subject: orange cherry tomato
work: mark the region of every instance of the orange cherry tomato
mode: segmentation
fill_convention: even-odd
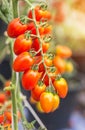
[[[53,60],[53,63],[56,68],[57,68],[60,73],[64,73],[65,71],[65,63],[64,59],[63,59],[59,56],[55,56]]]
[[[46,87],[46,85],[42,83],[39,84],[39,83],[32,89],[31,93],[32,97],[37,101],[41,100],[40,99],[40,95],[45,91]]]
[[[56,48],[56,55],[58,55],[63,58],[68,58],[72,56],[72,53],[71,49],[66,46],[60,45],[59,44]]]
[[[9,121],[11,124],[12,120],[12,116],[11,112],[7,111],[6,112],[5,110],[4,115],[7,121]]]
[[[50,34],[52,30],[52,26],[50,25],[44,28],[44,35],[49,34]]]
[[[49,67],[53,65],[53,61],[52,58],[45,55],[44,57],[44,61],[47,67],[48,66]]]
[[[34,59],[32,57],[29,53],[30,52],[24,52],[20,54],[19,54],[15,59],[13,63],[13,67],[14,71],[18,72],[25,71],[31,67],[34,63]]]
[[[5,123],[4,126],[4,130],[8,129],[6,130],[12,130],[12,128],[11,124],[7,123]]]
[[[32,94],[29,99],[30,103],[32,104],[36,104],[37,102],[32,96]]]
[[[40,97],[40,103],[42,108],[45,113],[48,113],[52,111],[53,107],[53,102],[54,104],[53,98],[53,94],[50,92],[43,92]]]
[[[56,80],[53,82],[53,84],[55,88],[55,89],[60,97],[61,98],[65,98],[67,96],[68,90],[68,85],[65,79],[64,78],[60,78]]]

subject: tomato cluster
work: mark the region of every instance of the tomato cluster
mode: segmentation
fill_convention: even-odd
[[[0,125],[3,126],[3,129],[12,130],[11,126],[12,122],[12,112],[11,110],[12,106],[11,97],[11,93],[8,89],[6,92],[0,92]],[[4,85],[5,88],[9,86],[10,86],[10,80],[7,80]],[[21,116],[19,110],[18,113],[18,122],[20,120]]]
[[[66,81],[65,79],[58,76],[66,71],[66,68],[65,59],[69,58],[72,54],[71,50],[67,47],[63,46],[58,46],[56,47],[56,51],[53,53],[49,52],[49,49],[51,37],[51,33],[52,27],[49,23],[50,18],[51,20],[51,15],[49,11],[43,6],[35,6],[34,9],[30,10],[27,15],[27,19],[17,18],[13,19],[9,24],[7,30],[8,36],[15,38],[13,49],[16,56],[15,60],[13,62],[13,67],[14,71],[18,72],[22,72],[22,77],[21,81],[22,83],[22,87],[26,90],[32,91],[31,92],[31,96],[30,101],[32,102],[36,102],[36,106],[37,108],[41,108],[42,111],[46,113],[52,112],[58,108],[60,103],[60,98],[65,98],[67,94],[68,90],[68,86]]]

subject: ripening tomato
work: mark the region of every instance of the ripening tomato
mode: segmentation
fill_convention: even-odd
[[[4,114],[0,114],[0,123],[1,125],[4,121]]]
[[[24,52],[20,54],[15,58],[15,59],[13,63],[13,67],[14,71],[19,72],[24,71],[30,68],[34,63],[34,59],[32,57],[29,53],[30,52]]]
[[[42,108],[45,113],[48,113],[52,111],[54,102],[53,99],[53,94],[50,92],[43,92],[40,97],[40,104]]]
[[[37,102],[32,96],[32,94],[29,99],[30,103],[32,104],[36,104]]]
[[[6,93],[0,93],[0,103],[3,103],[1,104],[5,103],[5,102],[7,99],[6,95],[4,94]]]
[[[4,85],[4,87],[9,87],[11,82],[10,80],[7,80]],[[9,96],[10,98],[11,94],[10,90],[9,90],[5,92],[7,96]]]
[[[58,55],[63,58],[68,58],[72,56],[72,52],[71,49],[66,46],[61,45],[57,45],[56,48],[56,55]]]
[[[35,16],[37,21],[43,20],[44,19],[48,19],[48,21],[51,17],[51,15],[49,11],[45,10],[43,10],[40,6],[36,6],[35,9]],[[31,9],[28,13],[28,17],[30,18],[34,18],[32,16],[32,12]]]
[[[36,109],[39,111],[37,112],[43,113],[44,112],[41,106],[40,102],[37,102],[36,105]]]
[[[22,76],[22,85],[25,90],[31,90],[35,87],[39,80],[41,76],[41,72],[40,74],[37,70],[27,70],[27,72],[26,70]]]
[[[32,43],[32,39],[29,37],[28,39],[25,34],[21,34],[23,35],[19,35],[16,39],[14,43],[14,45],[13,49],[15,54],[18,55],[22,53],[22,52],[29,51],[31,48]]]
[[[44,61],[47,67],[48,66],[49,67],[53,65],[53,59],[52,58],[45,55],[44,57]]]
[[[56,68],[57,68],[60,73],[64,73],[65,71],[65,63],[64,59],[63,59],[59,56],[55,56],[53,60],[53,63]]]
[[[56,110],[57,109],[58,109],[60,103],[60,99],[58,95],[56,94],[53,96],[54,100],[52,112]]]
[[[7,121],[9,121],[11,124],[12,120],[12,116],[11,112],[7,111],[6,112],[5,110],[4,115]]]
[[[49,79],[48,75],[45,75],[44,80],[43,78],[43,83],[44,82],[46,86],[49,86]],[[44,73],[42,76],[43,77]]]
[[[71,61],[66,61],[65,64],[65,72],[70,73],[72,73],[74,69],[74,67]]]
[[[45,90],[46,89],[46,85],[44,83],[40,83],[39,85],[39,83],[32,89],[31,94],[34,99],[38,101],[40,100],[40,96]]]
[[[9,37],[15,38],[20,35],[22,34],[27,30],[28,26],[27,24],[22,24],[19,18],[16,18],[12,20],[8,25],[7,29],[7,33]]]
[[[61,98],[65,98],[68,92],[68,85],[65,79],[64,78],[60,78],[56,80],[53,82],[53,84],[55,88],[55,89],[60,97]]]
[[[35,51],[38,51],[40,48],[40,44],[38,38],[36,38],[33,40],[32,49],[33,47]],[[50,45],[48,44],[50,43],[44,42],[42,44],[43,53],[46,53],[48,50]],[[40,53],[39,52],[39,54],[40,54]]]
[[[52,30],[52,26],[50,25],[44,28],[44,35],[49,34],[50,34]]]

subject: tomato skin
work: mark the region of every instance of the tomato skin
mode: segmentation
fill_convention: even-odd
[[[45,91],[46,87],[46,85],[45,84],[41,85],[38,85],[38,84],[32,89],[31,93],[32,97],[37,101],[41,100],[40,99],[40,95]]]
[[[58,69],[59,73],[64,73],[65,71],[65,61],[59,56],[55,56],[53,60],[53,62],[54,66]]]
[[[0,103],[3,103],[1,104],[5,103],[5,102],[7,98],[5,94],[6,93],[0,93]]]
[[[26,70],[22,76],[22,85],[25,90],[31,90],[35,87],[39,80],[41,76],[41,73],[37,72],[39,71],[27,70],[27,72]]]
[[[60,103],[60,99],[58,95],[56,94],[53,96],[54,100],[52,112],[56,110],[57,109],[58,109]]]
[[[0,114],[0,124],[4,122],[4,114]]]
[[[53,65],[53,60],[49,58],[46,56],[44,57],[44,61],[47,67],[48,66],[49,67]]]
[[[40,103],[42,108],[45,113],[48,113],[52,111],[53,105],[53,94],[50,92],[43,92],[40,97]]]
[[[31,48],[32,43],[32,39],[31,38],[27,39],[26,39],[24,34],[20,35],[19,35],[16,39],[14,43],[14,48],[13,49],[15,54],[18,55],[22,53],[22,52],[29,51]]]
[[[55,89],[57,92],[60,98],[65,98],[68,92],[68,85],[65,79],[64,78],[60,78],[60,79],[54,81],[53,84],[55,88]]]
[[[16,58],[13,63],[13,67],[14,71],[18,72],[25,71],[31,67],[34,63],[34,59],[30,56],[29,52],[24,52],[22,53],[16,57]]]
[[[10,80],[7,80],[4,85],[4,87],[9,87],[11,82]],[[7,96],[9,96],[10,98],[11,94],[11,90],[10,92],[9,90],[5,92]]]
[[[72,56],[72,50],[71,52],[70,48],[66,47],[68,46],[58,45],[56,48],[56,55],[58,55],[63,58],[68,58]]]
[[[16,18],[12,20],[8,25],[7,29],[7,33],[9,37],[15,38],[20,35],[24,33],[27,29],[27,24],[23,24],[21,23],[19,18]]]
[[[48,50],[50,45],[48,44],[50,43],[45,43],[45,41],[42,45],[43,51],[43,53],[46,53]]]

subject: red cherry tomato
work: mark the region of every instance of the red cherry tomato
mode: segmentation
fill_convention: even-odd
[[[28,69],[34,64],[34,60],[29,53],[30,52],[24,52],[22,53],[16,57],[16,58],[13,63],[13,67],[14,71],[19,72],[24,71]]]
[[[16,55],[18,55],[22,53],[22,52],[29,51],[31,48],[32,43],[32,39],[30,37],[28,38],[27,39],[23,33],[22,35],[18,36],[15,41],[14,44],[14,48],[13,48]]]
[[[9,37],[15,38],[20,35],[24,33],[27,29],[28,25],[27,27],[27,24],[23,24],[21,23],[19,18],[16,18],[12,20],[8,25],[7,29],[7,33]]]
[[[42,74],[37,71],[32,70],[28,70],[27,72],[26,70],[22,76],[22,85],[25,90],[31,90],[35,87],[39,80],[41,76],[41,75]]]
[[[0,93],[0,103],[3,103],[1,104],[5,103],[5,102],[7,98],[5,94],[6,93]]]

